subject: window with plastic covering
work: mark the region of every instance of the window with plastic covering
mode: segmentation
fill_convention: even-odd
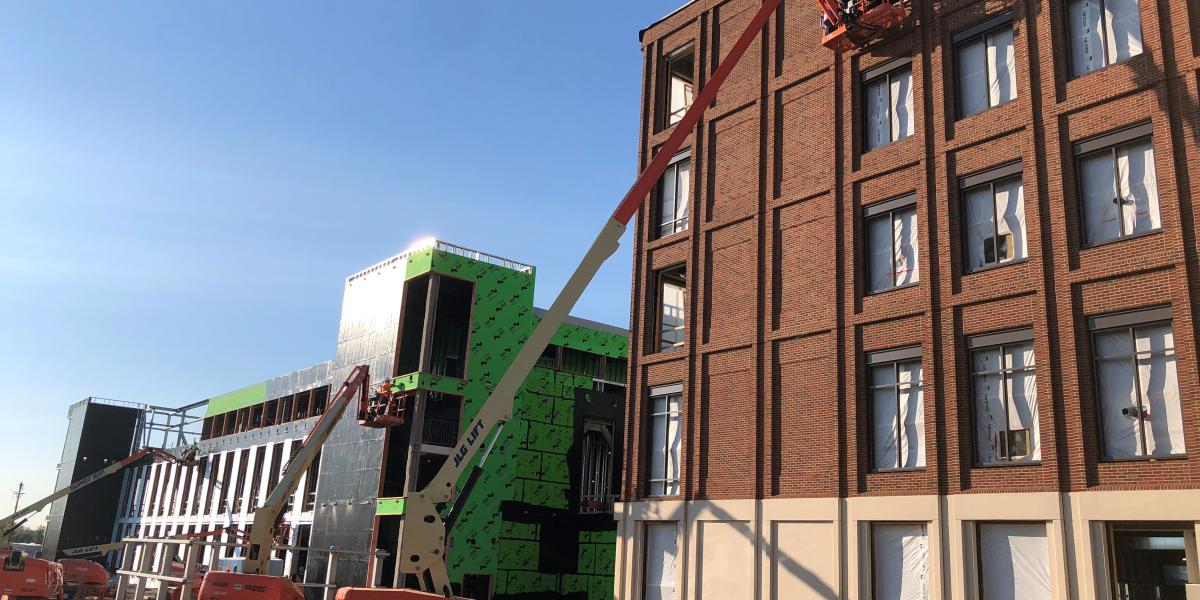
[[[660,333],[657,351],[670,351],[684,348],[686,325],[686,268],[681,265],[659,272],[657,325]]]
[[[643,569],[643,600],[678,600],[676,587],[678,546],[677,525],[673,522],[646,522]]]
[[[665,97],[663,103],[665,113],[663,123],[665,127],[670,127],[681,120],[692,103],[694,96],[694,83],[695,57],[694,46],[689,45],[671,53],[665,60],[664,79],[664,85]]]
[[[673,158],[660,180],[657,191],[658,197],[657,217],[658,223],[658,237],[665,237],[688,229],[690,189],[690,174],[691,168],[690,153],[683,153]]]
[[[1051,600],[1053,589],[1049,565],[1050,561],[1045,523],[1025,523],[997,522],[993,523],[977,523],[977,538],[980,599],[985,600]]]
[[[1014,163],[962,178],[959,183],[962,190],[964,234],[964,251],[965,271],[970,272],[1027,258],[1027,240],[1021,163]]]
[[[1077,170],[1081,190],[1085,245],[1091,245],[1159,230],[1162,226],[1155,168],[1155,152],[1150,134],[1151,127],[1149,123],[1076,144]]]
[[[864,129],[864,152],[872,150],[912,136],[915,132],[915,116],[913,106],[913,76],[910,59],[904,57],[865,71],[862,77]]]
[[[1139,0],[1071,0],[1068,4],[1067,14],[1070,45],[1072,78],[1079,77],[1110,65],[1122,62],[1143,53]]]
[[[957,60],[959,117],[967,117],[1014,100],[1017,96],[1017,78],[1015,64],[1014,33],[1011,13],[998,16],[958,33],[953,36]]]
[[[873,597],[877,600],[923,600],[929,597],[929,556],[926,524],[922,523],[876,523],[871,526],[871,572]]]
[[[968,340],[971,359],[971,374],[976,454],[978,465],[994,465],[1037,462],[1041,460],[1038,398],[1032,330],[1021,330],[973,337]]]
[[[918,261],[918,229],[915,194],[869,205],[863,208],[866,252],[866,293],[874,293],[917,284],[920,277]]]
[[[1106,459],[1128,459],[1179,456],[1186,454],[1184,430],[1170,306],[1091,318],[1088,323],[1092,333],[1092,347],[1103,453]]]
[[[679,494],[679,484],[681,444],[680,412],[682,397],[682,384],[675,384],[651,388],[649,417],[650,421],[647,455],[648,470],[647,491],[648,496],[671,496]]]
[[[869,412],[872,425],[872,466],[875,471],[918,469],[926,466],[924,413],[922,379],[921,350],[917,347],[870,353],[867,357]]]

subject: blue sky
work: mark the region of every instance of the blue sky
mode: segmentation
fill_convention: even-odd
[[[0,419],[5,456],[0,472],[0,509],[8,508],[20,480],[34,497],[51,492],[65,432],[67,406],[89,395],[165,405],[189,403],[332,357],[344,277],[431,235],[538,266],[537,303],[547,306],[633,178],[636,162],[641,64],[638,30],[681,5],[682,0],[607,2],[429,2],[262,2],[54,4],[29,2],[0,4],[0,320]],[[627,326],[631,261],[627,234],[624,248],[606,266],[575,312],[580,316]]]

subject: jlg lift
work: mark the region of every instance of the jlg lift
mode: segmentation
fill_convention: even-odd
[[[822,11],[823,45],[839,53],[863,46],[886,30],[901,25],[906,15],[904,4],[907,0],[818,0]]]
[[[499,436],[500,428],[512,418],[515,393],[600,267],[616,250],[629,222],[664,172],[669,162],[695,127],[707,107],[713,102],[720,87],[782,0],[765,0],[674,129],[648,166],[640,175],[601,230],[575,271],[516,356],[456,445],[456,449],[424,489],[406,498],[397,560],[401,571],[414,575],[425,591],[364,588],[342,588],[337,595],[338,600],[411,600],[452,597],[446,558],[448,534],[458,513],[483,469],[483,464]],[[455,486],[469,466],[471,471],[456,497]]]
[[[199,600],[304,600],[304,595],[296,585],[286,578],[267,574],[274,538],[288,499],[295,491],[303,474],[309,469],[317,454],[356,395],[368,396],[369,373],[367,365],[356,366],[305,439],[299,452],[288,464],[279,482],[270,492],[263,505],[255,509],[253,523],[249,530],[246,557],[242,564],[242,572],[210,571],[204,576],[199,592]]]
[[[146,457],[151,457],[175,463],[190,464],[194,456],[188,455],[178,457],[159,448],[145,448],[119,461],[105,467],[43,498],[38,500],[6,517],[0,518],[0,547],[8,544],[9,536],[31,516],[57,500],[67,496],[99,480],[114,474]]]

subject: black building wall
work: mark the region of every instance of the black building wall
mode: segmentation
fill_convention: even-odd
[[[136,408],[103,404],[88,401],[76,404],[69,409],[69,423],[56,489],[60,489],[113,463],[128,456],[131,452],[141,411]],[[43,553],[46,557],[57,557],[60,550],[88,545],[106,543],[110,540],[119,499],[122,477],[115,475],[100,480],[53,504],[48,517]]]

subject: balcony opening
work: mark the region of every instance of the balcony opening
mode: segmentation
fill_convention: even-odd
[[[271,426],[277,423],[277,416],[279,404],[279,399],[272,399],[265,403],[263,418],[263,426]]]
[[[314,416],[318,416],[323,414],[327,405],[330,388],[329,386],[323,386],[312,391],[311,414]]]
[[[456,378],[463,378],[465,371],[465,362],[473,295],[473,284],[466,281],[439,276],[439,280],[430,343],[430,362],[424,370],[419,363],[430,277],[427,275],[410,280],[406,285],[403,304],[403,316],[396,372],[401,375],[420,371]]]
[[[611,510],[613,497],[614,461],[613,447],[614,443],[613,424],[589,419],[584,422],[584,432],[582,440],[580,512],[591,513]]]
[[[439,454],[422,454],[420,458],[420,466],[418,472],[417,483],[416,490],[425,489],[432,480],[446,460],[448,456]]]
[[[458,439],[462,401],[461,397],[453,395],[434,392],[428,394],[426,401],[422,441],[425,444],[448,447],[453,447]]]
[[[380,488],[379,497],[386,498],[391,498],[403,496],[407,459],[409,432],[409,425],[388,428],[385,440],[383,463],[383,471]]]
[[[309,409],[310,391],[305,391],[296,394],[295,397],[294,402],[296,414],[295,418],[298,420],[307,418],[309,415]]]

